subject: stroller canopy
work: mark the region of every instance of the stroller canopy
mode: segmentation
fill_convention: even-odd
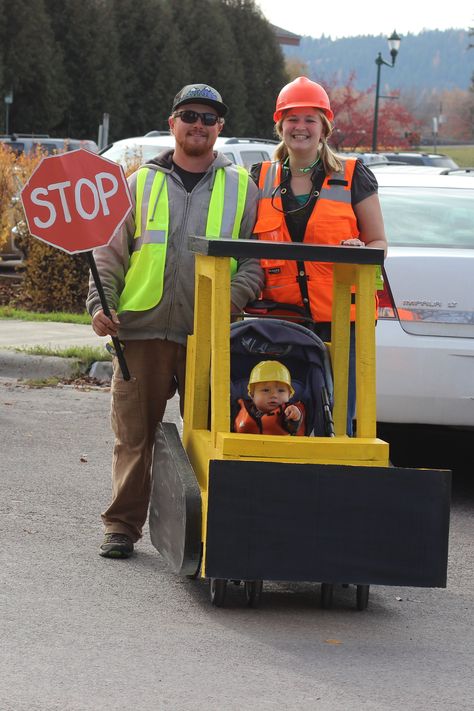
[[[307,435],[313,431],[317,435],[325,435],[325,425],[322,392],[325,387],[331,404],[333,395],[332,376],[329,356],[326,345],[319,337],[307,328],[299,324],[277,319],[255,318],[231,324],[231,397],[233,414],[239,398],[248,398],[247,386],[251,370],[260,360],[277,360],[286,365],[290,372],[295,393],[291,401],[301,400],[306,407]]]

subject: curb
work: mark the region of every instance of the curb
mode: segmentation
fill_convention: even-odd
[[[6,350],[0,350],[0,376],[10,378],[27,379],[57,377],[72,378],[80,371],[80,367],[78,359],[55,356],[48,356],[32,355],[14,351]]]
[[[81,365],[79,359],[53,356],[32,355],[12,350],[0,349],[0,378],[27,379],[41,379],[55,377],[69,379],[86,374],[102,382],[106,383],[111,381],[113,369],[111,362],[94,362],[87,373]]]

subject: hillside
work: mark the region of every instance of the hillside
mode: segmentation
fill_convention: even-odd
[[[435,89],[439,91],[457,88],[464,90],[469,88],[474,69],[474,49],[468,50],[469,42],[473,40],[465,30],[429,31],[403,36],[395,68],[382,70],[382,85],[385,90]],[[355,86],[363,90],[375,85],[376,71],[375,59],[380,51],[387,62],[391,59],[386,38],[381,36],[359,36],[333,40],[324,36],[317,38],[303,36],[299,47],[284,47],[284,56],[299,58],[307,64],[311,77],[320,81],[336,79],[338,83],[344,83],[353,71],[356,75]]]

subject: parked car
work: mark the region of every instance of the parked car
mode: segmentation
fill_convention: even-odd
[[[385,156],[378,153],[362,152],[344,152],[339,155],[343,158],[351,157],[352,158],[357,158],[362,161],[366,165],[371,166],[385,165],[389,165],[389,159]]]
[[[387,172],[380,168],[377,172],[379,192],[389,246],[385,267],[388,281],[380,299],[377,338],[377,404],[379,421],[393,423],[416,423],[457,427],[474,427],[474,291],[472,285],[474,270],[474,179],[466,174],[460,177],[455,174],[417,173],[408,171]]]
[[[174,137],[167,132],[152,131],[144,136],[135,137],[119,140],[108,146],[100,152],[102,156],[125,165],[135,162],[143,163],[155,157],[164,149],[173,147],[175,143]],[[272,158],[278,142],[273,140],[254,138],[223,137],[219,136],[214,147],[223,153],[234,163],[248,168],[255,163]]]
[[[450,174],[454,171],[458,174],[464,174],[464,169],[451,169],[440,167],[424,165],[406,165],[398,163],[392,163],[388,162],[384,164],[375,164],[369,166],[376,176],[378,180],[379,174],[412,175],[429,175]]]
[[[431,166],[454,169],[459,167],[455,161],[445,154],[431,153],[424,153],[406,151],[402,152],[380,152],[379,155],[386,157],[390,163],[398,163],[410,165]]]
[[[53,138],[48,135],[16,134],[12,134],[7,136],[0,136],[0,141],[5,145],[12,149],[17,154],[34,152],[38,147],[49,154],[75,150],[80,148],[84,148],[96,153],[98,152],[98,147],[95,141],[66,138]]]

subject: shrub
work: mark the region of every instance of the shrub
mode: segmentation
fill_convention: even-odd
[[[37,166],[44,154],[39,150],[34,154],[16,156],[10,149],[4,149],[0,144],[0,215],[4,217],[5,227],[0,226],[7,236],[13,225],[17,227],[16,245],[24,253],[24,267],[22,283],[19,294],[10,305],[40,312],[53,311],[64,311],[74,313],[83,313],[88,289],[88,264],[85,254],[70,255],[31,236],[24,217],[21,201],[12,202]],[[125,171],[128,175],[138,168],[141,162],[139,156],[132,156],[127,165]],[[0,235],[0,249],[2,243]]]
[[[10,234],[10,230],[15,223],[14,206],[14,200],[18,192],[18,182],[15,169],[17,159],[15,153],[3,143],[0,143],[0,250],[4,247]]]
[[[34,311],[63,311],[75,313],[80,313],[84,311],[87,292],[88,278],[88,266],[84,255],[70,255],[58,249],[52,247],[28,235],[20,238],[20,248],[23,249],[23,244],[28,241],[26,264],[20,297],[20,303]]]
[[[0,145],[0,203],[1,227],[0,245],[5,242],[12,227],[16,225],[17,231],[15,244],[24,254],[24,267],[21,287],[13,305],[26,307],[34,311],[60,311],[83,312],[87,293],[88,275],[88,266],[84,255],[70,255],[48,245],[30,235],[20,200],[18,200],[19,192],[45,154],[40,149],[33,153],[16,156],[11,150]]]

